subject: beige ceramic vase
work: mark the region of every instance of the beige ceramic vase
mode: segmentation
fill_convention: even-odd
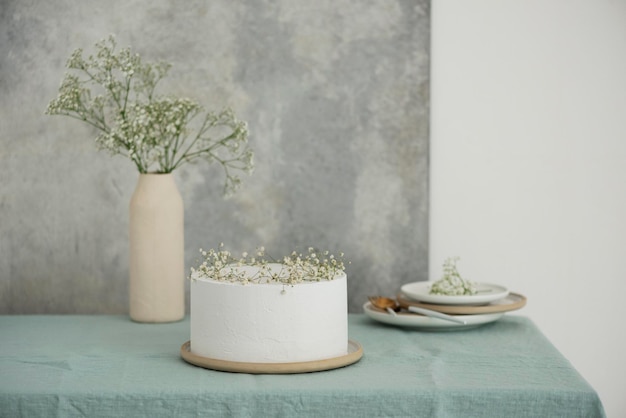
[[[185,287],[184,258],[184,208],[181,196],[174,181],[172,174],[140,174],[138,182],[130,203],[130,222],[129,227],[130,249],[129,311],[131,319],[138,322],[158,323],[178,321],[184,317],[185,307],[184,291]]]

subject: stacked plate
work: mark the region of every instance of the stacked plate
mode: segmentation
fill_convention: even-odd
[[[374,307],[370,301],[363,306],[365,314],[377,321],[393,325],[420,328],[432,330],[454,330],[472,328],[496,321],[507,312],[522,308],[526,303],[526,299],[523,295],[511,292],[503,286],[486,283],[477,283],[477,293],[473,295],[466,295],[452,296],[431,294],[430,289],[433,283],[432,281],[408,283],[402,286],[396,298],[401,311],[396,314]],[[409,311],[410,307],[420,308],[445,314],[459,321],[454,322],[448,319],[443,319],[419,314]]]

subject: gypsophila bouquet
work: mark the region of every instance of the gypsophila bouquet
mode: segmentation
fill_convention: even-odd
[[[223,167],[226,178],[224,190],[226,194],[233,192],[241,182],[235,171],[251,172],[253,165],[253,154],[248,145],[248,132],[246,123],[237,119],[232,110],[227,108],[217,113],[205,111],[200,104],[191,99],[158,95],[156,91],[157,84],[166,76],[171,66],[166,63],[144,63],[138,54],[133,54],[129,48],[116,51],[116,39],[112,36],[95,44],[96,54],[84,58],[82,49],[76,49],[67,62],[68,70],[59,89],[59,95],[49,103],[46,114],[67,116],[83,121],[100,131],[96,138],[97,148],[128,157],[136,166],[140,173],[169,173],[185,163],[202,159],[218,163]]]
[[[200,278],[204,278],[218,281],[239,282],[243,284],[254,283],[273,283],[293,285],[299,283],[332,280],[341,272],[345,271],[343,252],[336,257],[328,251],[318,251],[310,246],[305,254],[294,251],[281,259],[274,259],[266,255],[264,247],[258,248],[254,254],[243,253],[241,257],[237,257],[224,248],[224,244],[220,244],[219,250],[199,250],[204,259],[197,269],[192,268],[190,278],[194,280]]]

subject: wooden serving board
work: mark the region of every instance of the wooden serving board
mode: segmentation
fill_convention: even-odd
[[[195,354],[190,351],[190,340],[182,345],[180,350],[182,358],[189,363],[201,367],[214,370],[230,372],[257,374],[287,374],[304,373],[322,371],[334,369],[350,365],[359,361],[363,355],[363,350],[360,344],[352,340],[348,340],[348,351],[345,355],[333,358],[313,361],[285,363],[260,363],[238,362],[229,361],[204,357]]]
[[[448,314],[466,315],[479,314],[507,312],[520,309],[526,305],[527,298],[520,294],[512,292],[502,299],[494,301],[484,305],[475,306],[465,305],[443,305],[423,303],[409,298],[401,292],[397,294],[397,301],[403,309],[407,309],[409,305],[428,309]]]

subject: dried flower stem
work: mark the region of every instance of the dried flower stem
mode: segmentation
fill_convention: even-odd
[[[228,195],[240,185],[240,178],[233,171],[251,172],[253,168],[253,154],[248,145],[248,132],[246,123],[237,119],[232,110],[227,108],[217,113],[204,111],[201,105],[190,99],[155,95],[157,84],[166,76],[171,66],[167,63],[142,63],[141,57],[127,48],[117,51],[115,38],[111,36],[95,44],[96,54],[84,58],[82,49],[75,50],[67,62],[68,70],[59,89],[59,95],[49,103],[46,114],[67,116],[84,122],[100,131],[96,139],[96,145],[114,155],[119,154],[131,159],[140,173],[169,173],[186,163],[202,159],[218,163],[223,167],[226,177],[224,192]],[[196,123],[199,115],[204,113],[204,118]]]

